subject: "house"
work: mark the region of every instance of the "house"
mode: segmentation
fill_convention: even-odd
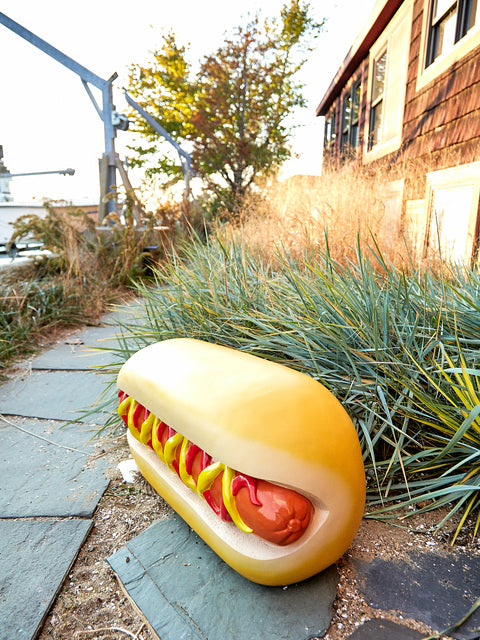
[[[470,263],[475,259],[478,249],[480,185],[480,10],[476,0],[378,0],[370,15],[318,106],[317,115],[325,117],[324,162],[346,162],[377,163],[396,168],[397,178],[387,185],[386,206],[395,210],[403,232],[410,235],[418,252],[426,256],[436,252],[448,259]]]

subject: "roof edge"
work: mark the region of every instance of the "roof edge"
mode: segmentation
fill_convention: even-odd
[[[333,79],[316,110],[316,115],[321,116],[325,115],[333,102],[340,93],[343,87],[351,75],[353,71],[366,56],[372,46],[378,38],[403,2],[405,0],[377,0],[364,26],[354,41],[343,62]]]

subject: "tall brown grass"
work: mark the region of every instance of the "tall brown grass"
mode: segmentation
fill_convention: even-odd
[[[243,241],[265,254],[270,254],[280,245],[294,255],[301,255],[306,247],[325,249],[327,240],[332,257],[338,261],[354,260],[358,245],[365,247],[375,243],[384,257],[399,265],[441,267],[435,255],[426,254],[426,236],[429,226],[426,208],[426,177],[429,172],[479,160],[479,148],[460,156],[455,149],[412,160],[399,157],[365,165],[351,161],[342,166],[326,166],[321,176],[296,175],[283,181],[272,180],[250,194],[244,201],[240,218]],[[232,225],[226,229],[232,232]]]
[[[332,257],[337,260],[354,259],[359,241],[364,246],[375,240],[385,254],[393,259],[405,258],[406,248],[402,235],[402,202],[397,193],[399,186],[393,174],[367,167],[351,165],[339,171],[327,170],[320,176],[295,176],[282,181],[273,180],[246,198],[243,204],[241,218],[241,233],[244,241],[264,254],[273,255],[279,246],[293,255],[300,257],[307,247],[325,249],[327,240]],[[231,224],[223,232],[234,232]]]

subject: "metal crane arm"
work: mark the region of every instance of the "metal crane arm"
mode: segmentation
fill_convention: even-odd
[[[126,100],[134,109],[138,111],[147,122],[161,135],[176,149],[180,156],[184,157],[188,164],[191,166],[191,156],[180,147],[180,146],[162,126],[162,125],[147,112],[130,96],[126,90],[124,90],[124,95]]]
[[[65,54],[6,15],[0,12],[0,22],[12,31],[56,60],[81,77],[85,81],[90,83],[102,91],[107,88],[112,79],[107,81],[101,78],[94,73]]]
[[[115,210],[115,203],[112,198],[104,202],[104,194],[115,191],[116,173],[115,147],[114,142],[116,130],[113,118],[115,112],[112,95],[112,83],[119,76],[115,73],[107,80],[103,79],[64,53],[4,14],[0,12],[0,22],[16,34],[48,55],[79,76],[87,93],[103,123],[104,128],[105,150],[104,155],[107,159],[107,176],[105,182],[105,193],[101,193],[99,212],[99,220],[103,218],[105,206],[108,212]],[[101,91],[102,97],[102,107],[99,106],[87,82]]]
[[[52,174],[73,175],[75,174],[75,169],[70,168],[63,170],[55,170],[35,172],[16,173],[14,174],[8,172],[0,173],[0,178],[14,178],[27,176],[31,176]]]

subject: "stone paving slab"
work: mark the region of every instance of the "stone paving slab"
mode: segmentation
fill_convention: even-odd
[[[248,581],[230,568],[177,515],[167,519],[156,522],[107,560],[123,584],[128,594],[162,640],[178,640],[182,638],[194,640],[224,640],[229,637],[238,640],[251,640],[258,637],[264,640],[305,640],[315,637],[323,637],[331,622],[333,602],[339,577],[334,566],[306,581],[286,588],[262,586]]]
[[[125,336],[119,323],[126,322],[132,325],[143,323],[143,304],[141,300],[135,300],[126,305],[122,306],[103,317],[101,326],[94,326],[75,332],[55,347],[46,351],[34,358],[31,363],[32,369],[41,370],[84,370],[116,363],[116,355],[109,350],[117,348],[119,339],[128,339],[128,332]]]
[[[94,433],[91,428],[81,423],[65,426],[61,423],[36,420],[24,420],[14,419],[4,422],[0,418],[0,466],[2,470],[2,480],[0,490],[0,513],[2,518],[27,517],[91,517],[100,499],[108,485],[108,481],[103,472],[107,465],[104,459],[100,459],[84,467],[89,454],[96,450],[93,445],[85,446]]]
[[[118,329],[112,326],[103,326],[101,327],[91,327],[68,337],[63,342],[34,358],[31,363],[32,369],[41,370],[86,370],[90,368],[110,364],[115,361],[114,354],[104,350],[114,348],[118,343],[116,337]]]
[[[29,640],[37,634],[57,593],[92,525],[92,521],[75,519],[56,521],[47,520],[35,521],[26,521],[0,520],[0,635],[3,640]]]
[[[473,557],[459,553],[446,557],[433,553],[415,551],[408,554],[405,560],[385,560],[378,558],[368,561],[356,561],[355,566],[360,590],[364,595],[367,602],[374,608],[385,610],[398,610],[406,616],[421,621],[437,631],[442,631],[463,618],[480,594],[480,557]],[[452,637],[461,640],[469,640],[473,637],[478,638],[480,633],[475,634],[475,630],[480,628],[480,610],[477,610],[460,628],[448,634]]]
[[[105,388],[105,376],[99,375],[89,371],[34,371],[25,377],[13,379],[0,387],[0,414],[67,421],[76,420],[83,420],[91,423],[104,424],[107,415],[100,411],[87,418],[82,417],[81,411],[94,407]]]
[[[390,621],[381,619],[374,619],[368,621],[356,630],[353,634],[349,636],[349,640],[420,640],[426,636],[418,632],[402,625],[399,625]]]

